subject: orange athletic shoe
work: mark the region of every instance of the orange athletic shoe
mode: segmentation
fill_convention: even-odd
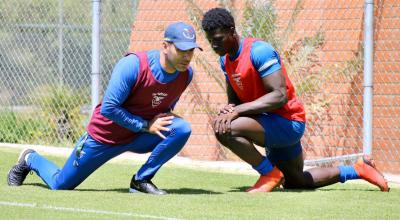
[[[270,192],[276,187],[280,185],[283,181],[283,175],[281,171],[276,167],[274,167],[272,171],[265,175],[261,176],[260,177],[253,187],[250,188],[245,191],[249,193],[264,192]]]
[[[374,161],[370,158],[365,156],[364,157],[360,157],[357,161],[353,166],[360,177],[361,178],[379,187],[381,191],[386,192],[387,192],[391,189],[388,186],[387,182],[383,175],[376,169]]]

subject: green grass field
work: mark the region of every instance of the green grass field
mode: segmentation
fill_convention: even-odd
[[[264,194],[248,194],[243,191],[256,181],[256,176],[213,172],[209,172],[170,166],[163,167],[154,179],[156,184],[170,193],[165,196],[156,196],[144,194],[132,194],[128,193],[129,182],[132,175],[138,168],[138,164],[132,165],[125,161],[107,164],[99,169],[75,190],[71,191],[49,191],[36,175],[28,175],[24,185],[20,187],[7,187],[6,177],[8,170],[16,161],[19,151],[0,147],[0,174],[3,179],[0,186],[0,219],[297,219],[400,219],[400,192],[399,188],[394,188],[388,193],[383,193],[371,185],[354,183],[338,184],[313,191],[283,191],[279,190]],[[50,157],[59,165],[63,164],[66,158]]]

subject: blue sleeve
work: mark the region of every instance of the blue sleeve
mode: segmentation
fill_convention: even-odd
[[[281,69],[281,61],[279,55],[275,49],[269,44],[263,41],[257,41],[253,43],[251,50],[251,60],[255,68],[259,73],[262,78],[271,74],[276,71]]]
[[[222,70],[224,75],[227,82],[229,82],[225,67],[224,62],[225,64],[225,56],[221,56],[219,59],[220,63],[221,70]]]
[[[132,89],[136,82],[139,71],[139,60],[137,56],[133,54],[128,56],[121,59],[116,65],[113,70],[113,72],[107,88],[102,102],[102,106],[100,112],[103,116],[124,127],[134,132],[138,132],[143,128],[144,119],[139,116],[132,114],[122,107],[123,104],[129,95]]]
[[[188,77],[187,85],[188,87],[191,82],[193,78],[193,69],[190,67],[189,66],[188,73],[189,74]],[[176,101],[171,105],[171,109],[172,111],[175,107],[180,98],[179,96]]]

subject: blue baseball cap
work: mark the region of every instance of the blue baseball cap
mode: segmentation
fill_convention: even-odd
[[[187,24],[183,22],[177,22],[169,25],[166,29],[164,35],[164,40],[167,42],[173,43],[179,50],[183,50],[184,51],[189,50],[195,48],[199,48],[202,52],[203,50],[196,42],[196,34],[194,28],[190,25]]]

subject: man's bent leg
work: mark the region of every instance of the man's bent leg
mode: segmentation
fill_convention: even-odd
[[[231,133],[221,134],[215,133],[216,137],[220,143],[229,149],[238,156],[244,161],[248,163],[254,168],[258,167],[266,159],[255,147],[253,143],[263,146],[264,142],[264,129],[255,119],[247,117],[240,117],[231,122]],[[270,170],[264,172],[272,171],[272,165],[268,162],[269,163],[264,162],[266,165],[270,165]]]
[[[190,124],[178,117],[173,119],[173,123],[168,128],[172,129],[168,132],[162,132],[167,139],[162,139],[158,136],[153,134],[144,134],[136,139],[130,146],[129,151],[141,153],[151,152],[150,156],[146,162],[132,178],[130,184],[129,192],[135,193],[136,192],[140,192],[158,195],[162,195],[167,194],[167,192],[158,188],[151,180],[156,173],[161,167],[165,163],[179,152],[185,144],[189,137],[191,132]]]
[[[135,176],[135,180],[150,180],[160,168],[164,164],[179,152],[183,147],[187,141],[191,133],[191,129],[190,124],[181,118],[177,117],[173,119],[173,122],[168,128],[172,129],[168,132],[163,132],[166,137],[166,139],[159,141],[155,146],[151,146],[144,150],[140,149],[139,151],[143,151],[152,152],[148,159],[139,170]],[[139,149],[134,149],[131,151],[137,152]]]
[[[231,124],[231,128],[232,132],[229,134],[221,134],[223,135],[216,134],[217,139],[224,145],[246,162],[250,164],[260,175],[260,177],[253,187],[252,187],[245,191],[252,193],[255,192],[269,192],[281,183],[283,175],[276,167],[274,168],[268,158],[263,156],[255,147],[253,143],[263,146],[265,141],[264,140],[265,133],[264,129],[257,120],[247,117],[241,117],[234,120]]]

